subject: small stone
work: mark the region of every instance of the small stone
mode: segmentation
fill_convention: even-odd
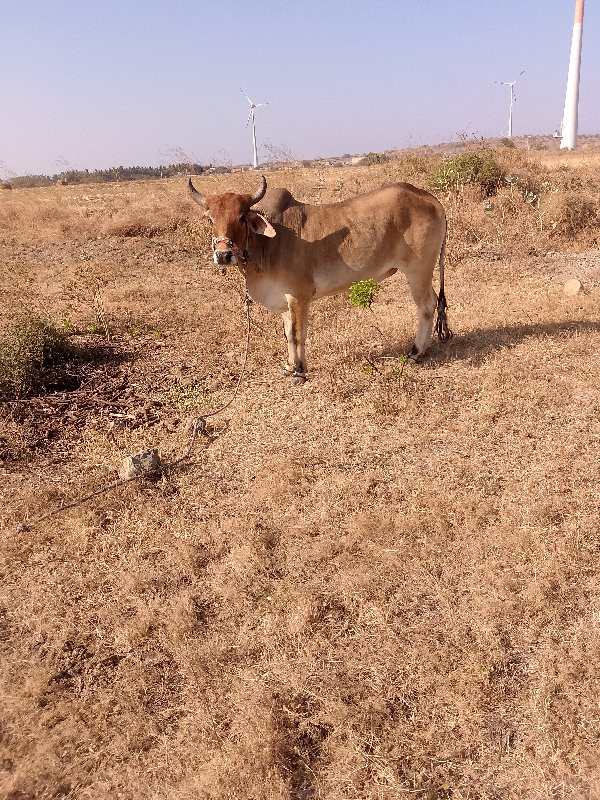
[[[581,282],[576,278],[571,278],[564,284],[563,289],[564,294],[568,296],[575,296],[581,291],[582,287]]]
[[[123,461],[119,473],[119,479],[126,480],[141,476],[155,476],[160,472],[161,464],[159,455],[157,449],[153,448],[127,457]]]

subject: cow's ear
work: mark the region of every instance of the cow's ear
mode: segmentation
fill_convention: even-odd
[[[265,217],[258,213],[250,210],[247,215],[247,219],[249,227],[254,233],[271,238],[276,237],[276,232],[275,230]]]

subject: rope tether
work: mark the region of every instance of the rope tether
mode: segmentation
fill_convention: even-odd
[[[246,291],[244,306],[246,314],[246,341],[242,367],[232,397],[222,406],[213,411],[200,415],[194,420],[190,437],[190,441],[180,457],[162,467],[162,471],[169,471],[190,457],[192,451],[198,435],[205,432],[206,420],[225,411],[236,399],[246,368],[250,342],[250,311],[251,299]],[[148,476],[148,472],[142,472],[126,478],[121,478],[91,493],[50,511],[30,521],[24,521],[17,527],[17,532],[25,532],[30,530],[41,522],[82,504],[94,498],[128,483]]]

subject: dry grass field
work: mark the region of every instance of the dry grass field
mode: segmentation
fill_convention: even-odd
[[[133,482],[24,531],[18,525],[114,480],[123,456],[155,446],[167,463],[189,443],[189,420],[229,399],[239,372],[245,338],[241,277],[230,271],[223,277],[209,259],[210,232],[185,194],[185,180],[11,191],[0,194],[0,331],[9,336],[14,321],[35,313],[67,333],[77,355],[51,369],[33,395],[0,404],[0,796],[5,800],[196,800],[390,800],[398,798],[484,800],[600,798],[600,313],[600,153],[527,155],[507,150],[499,156],[512,180],[488,201],[473,187],[439,194],[450,222],[446,288],[453,341],[434,342],[423,364],[400,367],[415,332],[416,312],[401,274],[386,281],[370,313],[337,296],[314,304],[308,343],[309,383],[293,388],[280,374],[284,345],[280,321],[254,305],[248,371],[234,405],[211,420],[188,461],[158,479]],[[267,173],[269,186],[286,186],[307,202],[330,202],[399,179],[426,187],[431,162],[418,154],[369,167]],[[202,192],[256,187],[256,174],[198,177]],[[582,292],[567,297],[562,286],[570,276],[581,279]]]

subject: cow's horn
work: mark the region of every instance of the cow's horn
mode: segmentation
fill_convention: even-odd
[[[195,202],[204,207],[205,205],[205,197],[198,192],[195,188],[192,183],[191,178],[189,178],[188,183],[188,192],[190,196]]]
[[[262,186],[260,190],[255,194],[253,196],[250,202],[250,206],[252,206],[259,202],[264,197],[267,187],[267,183],[265,178],[263,174],[262,179]]]

